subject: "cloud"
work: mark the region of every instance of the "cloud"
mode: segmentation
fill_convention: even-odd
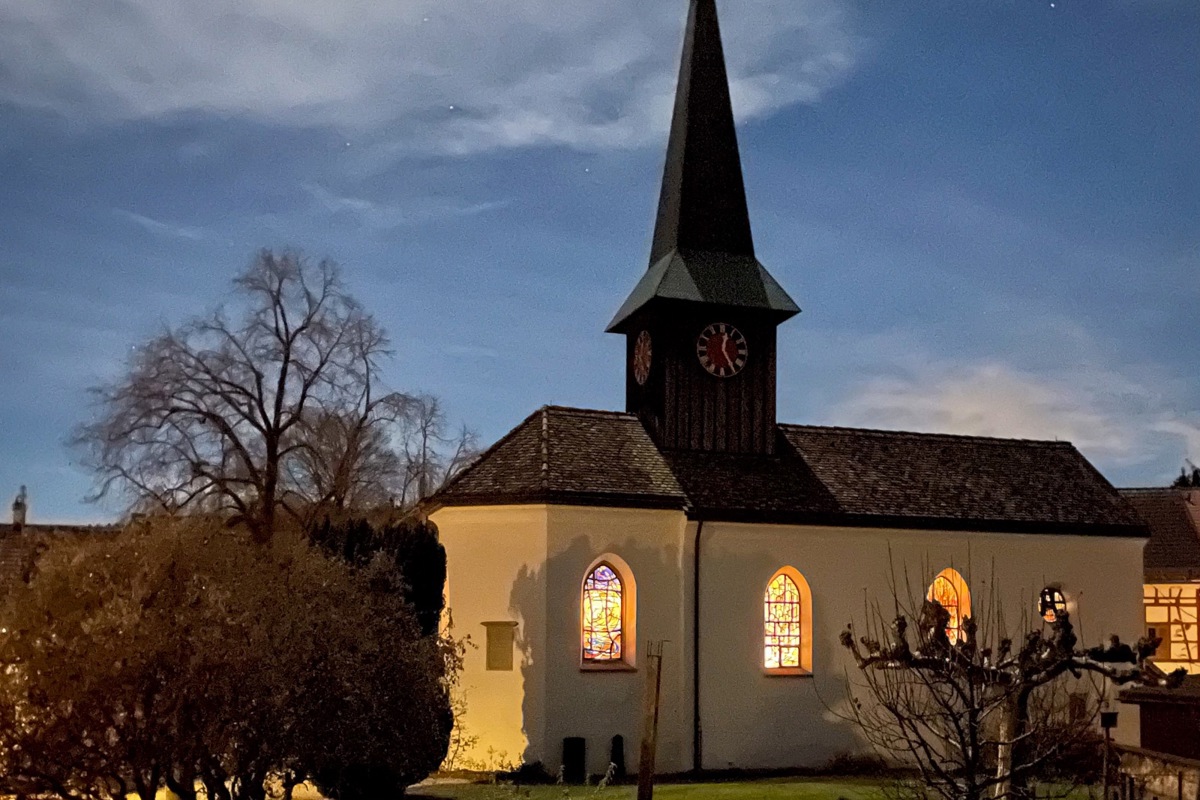
[[[668,122],[685,1],[602,0],[564,5],[560,0],[340,0],[95,0],[3,0],[0,4],[0,101],[90,121],[117,122],[196,112],[233,116],[274,124],[332,127],[379,134],[389,145],[435,152],[470,153],[506,147],[555,144],[590,150],[658,143]],[[853,68],[862,50],[847,0],[724,0],[722,11],[734,99],[742,120],[765,115],[791,104],[816,101]]]
[[[928,361],[921,365],[911,364],[894,375],[870,377],[852,388],[845,398],[828,412],[834,424],[934,432],[1022,438],[1067,440],[1101,464],[1117,467],[1139,464],[1178,464],[1182,455],[1195,460],[1200,452],[1200,416],[1189,416],[1174,409],[1157,388],[1113,370],[1085,369],[1054,375],[1025,371],[999,361],[958,364]]]
[[[1200,464],[1200,414],[1192,419],[1163,419],[1154,425],[1154,430],[1183,439],[1186,447],[1186,458],[1196,464]]]
[[[159,220],[123,209],[114,209],[114,214],[135,224],[145,230],[155,235],[178,238],[196,241],[201,240],[204,236],[203,230],[197,227],[188,226]]]
[[[358,225],[377,230],[385,230],[403,226],[410,226],[444,219],[470,217],[511,206],[511,199],[464,204],[443,200],[421,199],[405,204],[382,203],[359,197],[339,195],[318,184],[305,184],[303,188],[308,192],[318,208],[336,218],[346,217],[352,220]]]

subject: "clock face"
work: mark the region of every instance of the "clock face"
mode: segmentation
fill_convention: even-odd
[[[696,348],[700,363],[707,371],[715,376],[723,378],[731,377],[739,373],[745,365],[748,352],[746,338],[734,327],[726,323],[715,323],[707,326],[698,337]]]
[[[652,346],[650,334],[644,330],[639,333],[635,343],[632,364],[634,377],[638,385],[644,385],[648,379],[652,361]]]

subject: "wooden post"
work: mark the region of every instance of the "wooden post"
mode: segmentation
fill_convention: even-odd
[[[661,680],[663,641],[647,643],[647,667],[643,711],[643,730],[640,753],[637,800],[652,800],[653,793]]]
[[[1111,729],[1117,726],[1118,712],[1100,710],[1100,724],[1104,732],[1104,739],[1102,767],[1102,788],[1104,800],[1109,800],[1109,766],[1111,743]],[[1120,781],[1117,787],[1119,794],[1124,794],[1124,781]]]
[[[1103,800],[1111,800],[1109,793],[1109,774],[1108,769],[1110,736],[1109,729],[1104,728],[1104,742],[1102,756],[1102,796]]]

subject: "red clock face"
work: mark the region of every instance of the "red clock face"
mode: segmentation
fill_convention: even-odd
[[[739,373],[745,365],[748,353],[746,338],[734,326],[724,323],[715,323],[707,326],[700,335],[697,341],[697,355],[701,364],[707,371],[715,376],[723,378],[731,377]]]
[[[652,360],[652,346],[650,334],[644,330],[639,333],[634,346],[633,359],[632,365],[634,377],[638,385],[644,385],[649,377]]]

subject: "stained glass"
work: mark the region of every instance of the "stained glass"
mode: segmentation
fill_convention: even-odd
[[[958,591],[949,578],[939,574],[930,588],[928,599],[939,603],[949,614],[949,619],[946,629],[946,633],[951,643],[956,643],[961,635],[961,616]]]
[[[587,661],[619,661],[622,657],[622,583],[615,571],[606,564],[601,564],[590,573],[584,583],[583,596],[583,623],[582,638],[583,658]]]
[[[1045,587],[1041,593],[1039,603],[1039,611],[1043,619],[1048,623],[1056,622],[1060,614],[1066,611],[1066,600],[1060,591],[1052,587]]]
[[[767,669],[800,668],[801,632],[801,609],[800,594],[796,584],[788,575],[780,573],[773,578],[767,588],[764,605],[764,665]]]

